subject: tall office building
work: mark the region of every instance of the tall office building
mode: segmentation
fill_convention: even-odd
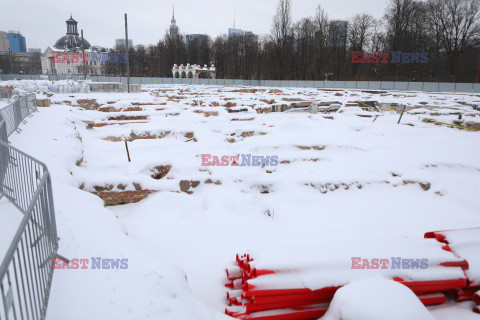
[[[32,54],[35,53],[42,53],[42,52],[41,48],[29,48],[28,51],[28,53]]]
[[[126,40],[124,39],[116,39],[115,42],[115,48],[118,50],[123,48],[124,50],[126,47]],[[132,48],[133,46],[133,40],[129,38],[128,43],[129,48]]]
[[[27,51],[26,44],[26,40],[24,36],[22,35],[20,31],[8,31],[7,36],[7,37],[9,41],[10,51],[13,52],[21,52],[26,53]]]
[[[177,34],[179,30],[177,24],[176,26],[175,11],[173,6],[173,10],[171,24],[169,30],[170,30],[170,34]]]
[[[0,31],[0,52],[8,52],[10,48],[9,41],[7,36],[7,32],[3,31]]]
[[[229,28],[228,31],[228,35],[229,37],[238,36],[242,36],[246,33],[243,30],[234,28]]]
[[[204,39],[208,38],[208,35],[204,34],[187,34],[186,37],[186,43],[187,47],[196,39],[200,40],[200,41]]]
[[[334,47],[346,47],[347,41],[348,23],[347,21],[339,20],[335,20],[330,22],[329,37],[329,46]]]

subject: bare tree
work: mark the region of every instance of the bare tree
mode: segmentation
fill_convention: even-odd
[[[289,36],[291,36],[292,32],[292,23],[293,25],[291,14],[291,4],[290,0],[280,0],[277,10],[276,14],[274,17],[273,22],[272,33],[275,40],[278,44],[285,44],[288,40]]]
[[[480,0],[429,0],[428,4],[429,10],[429,22],[431,27],[438,36],[441,47],[445,50],[449,72],[452,81],[456,81],[458,77],[457,68],[466,49],[471,46],[478,45],[478,39],[480,32],[479,18]]]
[[[351,50],[358,51],[362,51],[366,48],[367,43],[370,39],[374,21],[374,19],[371,15],[363,13],[365,14],[358,14],[351,18],[349,22],[348,37],[350,42]]]
[[[275,62],[277,63],[277,73],[279,79],[286,79],[291,72],[292,57],[291,57],[293,46],[293,30],[292,28],[293,24],[291,14],[291,0],[280,0],[278,5],[276,14],[273,19],[272,33],[277,51]]]
[[[316,12],[314,17],[315,31],[315,44],[314,69],[314,79],[324,79],[327,67],[327,56],[328,52],[327,48],[328,44],[329,30],[330,22],[327,14],[320,5],[316,8]]]

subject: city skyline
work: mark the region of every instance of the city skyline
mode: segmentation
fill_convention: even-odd
[[[134,40],[135,45],[141,44],[145,45],[156,44],[164,35],[170,25],[172,14],[172,6],[175,5],[175,15],[180,31],[185,34],[207,34],[213,38],[223,34],[228,34],[228,29],[233,27],[234,14],[237,28],[250,31],[261,36],[270,33],[272,21],[279,0],[262,0],[258,1],[248,0],[241,2],[208,0],[202,5],[193,0],[173,1],[166,5],[143,0],[137,1],[135,6],[125,0],[119,0],[115,2],[109,0],[100,3],[89,0],[77,3],[65,3],[48,0],[41,3],[30,0],[20,0],[15,3],[0,4],[7,9],[1,11],[10,13],[1,19],[0,30],[19,30],[27,38],[27,48],[35,47],[44,50],[64,34],[65,24],[71,13],[79,23],[77,28],[84,30],[85,36],[92,45],[98,45],[106,47],[114,47],[115,40],[124,36],[124,28],[123,13],[127,12],[129,19],[129,37]],[[346,20],[355,14],[366,12],[379,19],[383,14],[386,4],[386,0],[372,0],[370,8],[363,8],[359,2],[348,0],[332,1],[292,0],[292,19],[296,21],[314,14],[316,7],[320,4],[330,18]],[[29,7],[28,13],[17,9],[23,5]],[[48,24],[40,19],[45,16],[49,16]],[[30,12],[35,12],[30,20],[25,17]],[[109,18],[105,19],[104,12],[110,12]],[[101,19],[106,20],[99,24]]]

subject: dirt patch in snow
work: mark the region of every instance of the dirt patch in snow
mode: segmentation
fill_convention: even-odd
[[[390,185],[394,187],[404,186],[412,184],[418,184],[423,191],[429,191],[431,188],[431,184],[427,182],[423,182],[407,180],[404,180],[400,183],[393,183],[389,181],[385,180],[384,181],[364,182],[363,183],[356,181],[351,182],[347,183],[307,183],[304,185],[312,187],[318,190],[323,194],[341,189],[345,190],[349,190],[350,188],[354,188],[361,189],[366,186],[375,184],[379,184]],[[438,192],[436,192],[437,195],[442,195]]]
[[[101,127],[117,125],[127,125],[132,123],[130,122],[112,123],[101,122],[99,123],[90,123],[87,125],[87,129],[90,129],[94,127]],[[143,123],[148,123],[148,121],[138,121],[140,122],[135,122],[136,124]]]
[[[325,146],[295,146],[298,148],[302,150],[316,150],[320,151],[325,149],[327,147]]]
[[[101,106],[97,111],[109,113],[118,112],[131,112],[138,111],[142,111],[145,110],[139,107],[131,107],[121,108],[119,109],[113,106]]]
[[[138,134],[132,132],[126,139],[129,143],[135,140],[146,139],[162,139],[168,137],[184,137],[189,140],[184,142],[196,142],[198,141],[195,137],[193,132],[181,132],[163,131],[155,133],[152,133],[148,131]],[[126,137],[112,136],[109,136],[102,139],[104,140],[114,142],[124,141]]]
[[[108,120],[111,121],[118,121],[135,120],[146,120],[150,118],[147,116],[135,116],[119,115],[121,116],[109,117]]]
[[[78,99],[77,102],[78,106],[87,110],[97,110],[100,106],[97,101],[96,99]]]
[[[105,206],[114,206],[127,204],[132,203],[136,203],[146,198],[151,194],[157,192],[152,190],[138,190],[134,191],[110,192],[91,192],[101,198],[104,202]]]
[[[208,179],[203,183],[208,184],[222,185],[222,182],[218,180],[214,181],[212,179]]]
[[[206,117],[214,116],[218,116],[219,114],[219,112],[217,111],[207,111],[199,110],[195,110],[194,113],[202,114]]]
[[[180,188],[181,191],[189,194],[193,194],[193,191],[190,190],[193,189],[199,186],[201,181],[183,180],[179,182]]]
[[[171,165],[167,165],[163,166],[159,166],[155,167],[151,170],[152,173],[151,177],[154,179],[159,180],[165,177],[170,171],[172,167]]]

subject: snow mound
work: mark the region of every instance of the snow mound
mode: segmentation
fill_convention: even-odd
[[[355,281],[341,288],[337,291],[327,312],[321,319],[322,320],[395,320],[413,319],[418,320],[433,320],[434,318],[412,291],[405,286],[394,281],[381,278],[369,278]]]
[[[11,85],[19,92],[24,93],[41,91],[42,92],[50,92],[62,94],[81,93],[86,93],[90,92],[90,88],[87,84],[91,81],[86,81],[82,83],[72,80],[68,79],[66,80],[55,81],[43,80],[19,80],[3,81],[2,84],[7,86]]]

